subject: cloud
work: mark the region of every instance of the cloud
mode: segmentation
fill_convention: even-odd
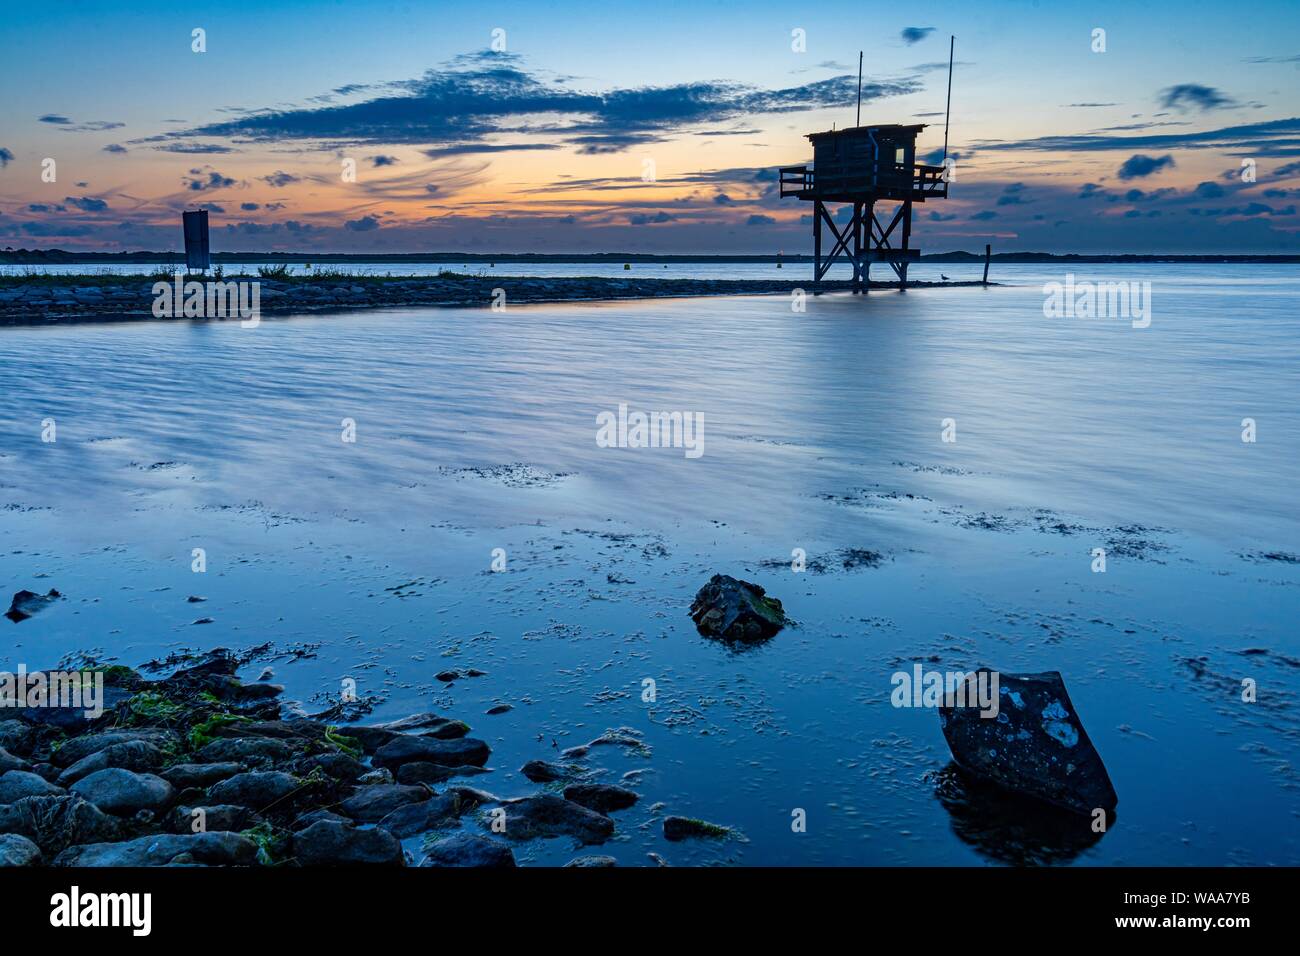
[[[384,167],[397,164],[399,161],[397,157],[379,154],[368,158],[374,168]]]
[[[656,87],[616,88],[599,92],[582,90],[525,69],[517,56],[484,53],[461,57],[418,78],[369,89],[365,101],[319,107],[251,111],[230,120],[166,134],[161,138],[173,142],[216,137],[262,142],[309,142],[339,144],[407,144],[429,146],[436,156],[568,145],[587,153],[616,151],[660,137],[769,113],[796,112],[850,104],[856,97],[856,76],[844,75],[784,89],[762,89],[735,82],[707,81]],[[863,86],[864,101],[916,92],[923,86],[917,77],[867,81]],[[534,137],[524,144],[496,142],[501,135]]]
[[[253,202],[245,202],[240,204],[240,209],[244,211],[255,211],[260,208],[260,204]]]
[[[92,121],[77,123],[65,116],[57,114],[46,114],[37,118],[39,122],[58,126],[65,132],[98,132],[121,128],[126,124],[120,122],[104,121]]]
[[[287,185],[301,181],[301,177],[282,171],[278,170],[273,173],[266,176],[260,177],[263,181],[276,188],[282,188]]]
[[[925,39],[929,34],[933,33],[935,28],[931,27],[906,27],[901,31],[900,36],[904,43],[908,45],[913,45]]]
[[[153,147],[154,149],[175,154],[194,154],[198,155],[211,154],[228,154],[238,152],[233,148],[218,144],[196,143],[168,143]]]
[[[367,215],[358,219],[346,221],[344,225],[346,229],[356,232],[365,232],[374,230],[380,228],[380,223],[375,217]]]
[[[1213,199],[1220,198],[1226,195],[1225,189],[1221,185],[1209,181],[1205,181],[1198,184],[1192,194],[1198,199]]]
[[[777,220],[772,216],[761,214],[753,214],[748,217],[746,221],[746,226],[759,226],[775,224]]]
[[[1294,117],[1267,122],[1254,123],[1203,131],[1127,136],[1093,133],[1057,135],[1017,141],[981,141],[974,144],[981,150],[1027,150],[1061,152],[1117,151],[1191,149],[1214,149],[1254,156],[1300,156],[1300,118]]]
[[[129,152],[124,146],[118,144],[109,144],[103,147],[102,151],[117,154]]]
[[[0,168],[6,167],[10,162],[14,160],[14,154],[7,148],[0,147]]]
[[[1292,162],[1281,166],[1272,171],[1275,178],[1285,178],[1300,174],[1300,162]]]
[[[236,180],[225,176],[214,170],[208,170],[205,178],[203,169],[191,169],[190,174],[191,178],[183,178],[183,182],[189,191],[201,191],[228,188],[236,184]]]
[[[517,151],[548,150],[560,148],[558,144],[535,143],[507,144],[466,143],[424,150],[424,154],[432,158],[441,158],[460,155]]]
[[[985,210],[978,213],[970,217],[972,220],[981,221],[987,221],[999,217],[997,212]]]
[[[101,199],[90,197],[65,197],[65,202],[74,207],[82,210],[86,212],[98,212],[106,210],[108,206],[107,202]]]
[[[1120,180],[1128,180],[1147,177],[1166,167],[1174,167],[1174,161],[1172,156],[1153,157],[1142,154],[1134,154],[1119,167],[1117,174]]]
[[[627,219],[630,224],[635,225],[659,224],[677,221],[677,217],[666,212],[661,211],[655,214],[641,213],[628,214]]]
[[[1159,93],[1159,103],[1163,108],[1184,111],[1191,109],[1203,111],[1225,108],[1237,105],[1236,101],[1214,88],[1192,83],[1170,86]]]
[[[1096,108],[1117,106],[1117,103],[1109,102],[1080,102],[1078,103],[1065,104],[1065,108]]]

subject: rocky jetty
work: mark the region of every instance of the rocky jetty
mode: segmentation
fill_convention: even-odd
[[[500,300],[500,289],[506,305],[574,301],[759,294],[789,295],[795,289],[811,289],[811,280],[759,280],[569,277],[557,278],[475,275],[447,272],[434,276],[384,276],[350,275],[322,270],[319,274],[282,275],[269,278],[256,275],[190,276],[186,281],[258,282],[260,315],[418,306],[431,307],[488,308]],[[0,324],[22,324],[77,320],[153,318],[154,282],[175,282],[170,272],[151,275],[28,275],[0,276]],[[828,281],[822,284],[827,291],[849,290],[850,282]],[[912,286],[981,284],[911,282]]]
[[[538,839],[567,839],[574,847],[603,844],[616,834],[611,813],[632,807],[640,796],[624,787],[590,781],[593,772],[579,765],[529,761],[521,777],[553,788],[507,798],[467,785],[464,778],[487,774],[491,749],[461,721],[428,712],[381,724],[350,726],[283,714],[280,686],[265,681],[245,682],[236,675],[242,659],[222,649],[188,660],[166,679],[150,680],[126,666],[97,667],[109,705],[98,715],[69,707],[19,708],[0,722],[0,866],[404,866],[515,867],[513,845]],[[637,730],[617,727],[592,740],[585,748],[620,746],[648,754]]]

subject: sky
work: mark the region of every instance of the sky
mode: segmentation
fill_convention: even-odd
[[[0,247],[103,251],[180,249],[180,211],[209,209],[213,251],[766,254],[811,252],[810,204],[778,196],[776,169],[811,160],[806,133],[854,125],[858,52],[864,52],[862,123],[926,123],[918,150],[935,162],[942,155],[949,36],[956,36],[948,154],[955,159],[949,199],[919,205],[913,239],[924,250],[1168,253],[1300,254],[1300,3],[1286,2],[1026,2],[865,3],[555,2],[450,4],[443,2],[66,2],[31,4],[0,0]]]

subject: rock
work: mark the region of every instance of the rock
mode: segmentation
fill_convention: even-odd
[[[209,789],[208,798],[215,803],[224,803],[245,806],[260,812],[264,812],[292,795],[302,787],[301,781],[289,774],[277,771],[255,771],[237,774],[217,783]]]
[[[503,835],[516,841],[565,836],[571,837],[584,844],[601,844],[613,834],[614,824],[608,817],[554,794],[545,793],[507,801],[501,804],[505,811],[505,829]],[[489,816],[484,818],[484,825],[491,827],[493,819]]]
[[[5,616],[15,623],[21,622],[44,609],[58,600],[63,596],[55,589],[51,589],[47,594],[41,595],[25,589],[17,592],[13,595],[10,608],[5,612]]]
[[[590,855],[576,858],[565,864],[565,868],[605,868],[617,866],[617,861],[614,857],[601,855]]]
[[[159,775],[179,790],[194,788],[205,788],[244,771],[244,765],[234,762],[219,762],[217,763],[196,763],[176,764],[161,771]]]
[[[140,772],[150,772],[160,768],[165,758],[159,749],[147,741],[136,740],[113,745],[88,756],[64,770],[57,779],[60,786],[67,787],[96,771],[115,767]]]
[[[339,805],[340,811],[353,820],[364,823],[377,823],[402,805],[429,799],[429,792],[425,787],[393,784],[377,784],[359,788],[354,795],[350,796]]]
[[[690,838],[713,838],[717,839],[726,838],[732,834],[729,828],[697,819],[677,816],[666,816],[663,821],[663,831],[665,839],[675,842]]]
[[[698,592],[691,606],[690,615],[701,634],[727,641],[754,643],[769,639],[788,623],[781,602],[765,596],[765,590],[760,586],[725,575],[716,574]]]
[[[59,854],[54,861],[54,866],[73,867],[100,867],[165,866],[177,862],[211,865],[250,866],[256,862],[258,850],[257,843],[237,833],[211,831],[197,834],[154,834],[119,843],[100,843],[71,847]]]
[[[517,866],[512,849],[498,841],[477,834],[461,833],[435,842],[428,847],[428,854],[422,863],[421,867],[453,867],[508,868]]]
[[[65,790],[47,781],[42,777],[32,772],[12,770],[0,775],[0,804],[11,804],[26,797],[35,796],[52,796],[64,794]]]
[[[468,765],[457,767],[448,767],[425,761],[415,761],[401,765],[397,770],[396,779],[398,783],[410,785],[441,783],[458,776],[471,776],[489,773],[484,768]]]
[[[107,841],[120,837],[121,824],[87,801],[76,795],[27,797],[7,806],[0,806],[0,833],[17,833],[34,841],[48,858],[54,856],[71,844]]]
[[[512,710],[512,705],[504,703],[492,706],[485,713],[488,715],[500,715],[508,712]]]
[[[74,695],[67,705],[52,700],[43,706],[16,706],[12,709],[15,715],[30,724],[55,729],[64,735],[74,736],[84,733],[94,726],[109,721],[111,714],[119,704],[135,696],[132,690],[115,683],[104,682],[102,693],[95,697],[96,708],[88,712],[85,699],[78,701]]]
[[[456,670],[445,670],[435,675],[436,679],[445,683],[449,683],[459,679],[460,675]]]
[[[1,746],[0,748],[0,774],[13,770],[26,770],[29,766],[28,762],[11,754]]]
[[[290,825],[289,829],[296,832],[304,829],[321,820],[338,822],[348,826],[352,826],[352,821],[347,818],[326,809],[317,809],[304,814],[295,819]]]
[[[175,794],[174,788],[160,777],[150,774],[143,774],[120,768],[107,768],[87,775],[72,785],[71,792],[82,797],[106,812],[119,816],[130,816],[141,810],[157,812],[168,807]]]
[[[356,780],[357,785],[362,786],[370,786],[388,784],[392,784],[396,782],[392,771],[386,768],[378,768],[365,773]]]
[[[455,794],[448,793],[418,802],[411,803],[398,807],[379,821],[379,826],[402,839],[456,823],[462,814],[478,804],[464,801]]]
[[[484,766],[490,754],[490,749],[485,742],[472,738],[446,740],[425,736],[403,736],[394,739],[380,748],[372,758],[372,764],[393,768],[412,761],[424,761],[452,767],[468,765]]]
[[[316,767],[334,780],[350,783],[360,780],[369,775],[367,767],[355,758],[343,753],[323,753],[291,762],[289,768],[296,776],[308,776]],[[388,782],[392,782],[390,773]]]
[[[581,768],[571,765],[550,763],[542,760],[530,760],[521,767],[521,773],[529,780],[536,783],[543,783],[575,779],[581,772]]]
[[[111,746],[135,740],[143,740],[151,743],[164,752],[177,749],[180,744],[180,737],[174,731],[159,729],[141,729],[139,730],[116,730],[90,734],[68,740],[59,747],[51,756],[51,762],[56,766],[63,768],[69,767],[85,757]]]
[[[388,731],[394,733],[408,733],[420,736],[430,736],[442,739],[453,739],[466,736],[470,729],[464,722],[429,713],[422,713],[375,726],[371,729]],[[352,728],[345,732],[350,733]]]
[[[199,762],[236,762],[248,765],[267,765],[289,760],[293,752],[288,745],[279,740],[261,737],[218,738],[200,748],[195,755]]]
[[[632,791],[619,786],[603,784],[572,784],[566,787],[563,794],[565,798],[602,814],[629,808],[637,802],[639,795]]]
[[[17,867],[30,866],[39,862],[42,854],[40,848],[29,839],[18,834],[7,833],[0,835],[0,867]]]
[[[253,828],[264,821],[260,815],[246,807],[230,805],[191,806],[177,806],[169,813],[168,826],[172,832],[185,833],[211,831],[223,831],[240,832]]]
[[[382,829],[361,830],[336,821],[320,820],[303,830],[294,834],[292,841],[292,852],[301,866],[330,866],[375,865],[404,866],[404,858],[401,845],[393,835]]]
[[[30,756],[37,739],[38,731],[25,722],[15,719],[0,720],[0,747],[18,756],[26,757]]]
[[[1059,672],[1017,675],[998,673],[997,717],[984,717],[976,698],[978,680],[992,686],[992,671],[975,671],[967,680],[967,706],[957,706],[958,700],[945,700],[939,712],[942,731],[959,768],[979,779],[990,781],[1016,793],[1033,796],[1077,813],[1091,815],[1097,808],[1110,812],[1119,801],[1103,764],[1080,721]]]

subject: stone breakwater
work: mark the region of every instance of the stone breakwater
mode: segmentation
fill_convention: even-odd
[[[601,756],[623,747],[648,757],[651,751],[638,729],[610,728],[587,743],[554,752],[539,739],[538,757],[520,768],[530,793],[500,797],[477,785],[492,779],[491,748],[459,719],[425,712],[382,724],[355,724],[364,704],[343,700],[317,715],[286,712],[279,699],[284,688],[264,678],[246,683],[235,672],[250,659],[220,649],[198,656],[142,665],[144,672],[182,665],[160,681],[125,666],[95,667],[93,673],[102,680],[104,710],[96,716],[74,706],[25,706],[0,712],[0,866],[333,866],[337,865],[515,867],[514,848],[540,838],[568,840],[575,866],[613,866],[614,858],[592,852],[624,828],[647,824],[618,822],[618,814],[638,804],[641,795],[625,786],[599,781]],[[740,832],[695,818],[666,815],[658,804],[648,809],[669,843],[684,839],[744,840]],[[632,785],[638,776],[625,774],[620,783]]]
[[[188,277],[195,281],[258,282],[260,289],[260,312],[265,315],[401,307],[490,307],[501,305],[673,297],[741,295],[790,295],[800,288],[811,295],[812,280],[750,280],[574,277],[561,278],[478,276],[445,273],[438,276],[396,277],[355,276],[272,278],[229,274],[218,280],[211,277]],[[60,321],[154,319],[155,282],[174,282],[173,276],[0,276],[0,324],[35,324]],[[911,283],[911,288],[981,284],[977,282]],[[825,291],[848,291],[849,282],[823,282]],[[873,283],[873,289],[897,288],[897,283]]]

